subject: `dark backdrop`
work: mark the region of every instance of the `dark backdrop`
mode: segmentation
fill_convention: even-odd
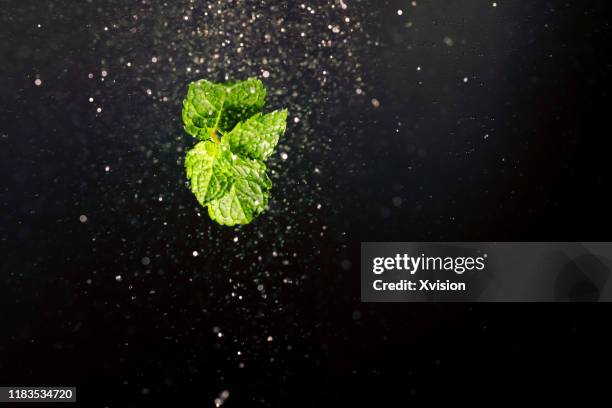
[[[605,305],[405,304],[362,304],[359,300],[359,246],[361,241],[537,241],[609,241],[610,20],[605,1],[486,1],[359,1],[272,2],[268,1],[189,2],[69,1],[5,1],[0,18],[0,283],[0,385],[76,385],[82,406],[146,406],[175,399],[195,401],[192,406],[212,406],[220,392],[229,390],[226,406],[330,406],[347,404],[405,406],[419,399],[523,397],[536,391],[545,398],[595,396],[604,390],[598,372],[610,365],[609,307]],[[290,111],[289,128],[270,164],[274,186],[269,210],[248,227],[222,228],[211,222],[187,188],[181,161],[193,141],[181,130],[180,109],[187,82],[199,78],[238,79],[253,75],[265,79],[269,109],[287,107]]]

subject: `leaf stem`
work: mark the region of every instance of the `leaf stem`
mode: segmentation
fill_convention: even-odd
[[[220,144],[220,141],[217,135],[217,131],[216,128],[215,128],[210,131],[210,136],[215,143]]]

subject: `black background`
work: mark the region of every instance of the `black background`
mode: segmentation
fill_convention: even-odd
[[[610,26],[606,1],[500,1],[494,9],[489,1],[420,1],[415,8],[405,1],[346,2],[362,19],[357,42],[348,42],[359,62],[359,71],[348,71],[349,64],[330,65],[330,83],[322,88],[308,68],[267,79],[270,107],[286,106],[303,120],[291,123],[280,149],[289,159],[272,158],[274,189],[270,210],[251,225],[236,229],[216,227],[199,208],[184,182],[182,156],[194,142],[182,134],[179,113],[185,83],[200,77],[261,75],[253,54],[274,56],[274,47],[253,49],[240,63],[245,69],[211,63],[208,75],[184,71],[190,59],[174,28],[183,23],[179,12],[163,27],[158,6],[150,2],[9,2],[0,16],[0,149],[1,189],[0,384],[5,385],[76,385],[82,406],[148,406],[172,400],[193,401],[189,406],[210,406],[223,389],[231,392],[225,406],[332,406],[340,404],[406,406],[413,401],[464,397],[472,401],[490,397],[505,400],[538,393],[543,399],[599,396],[610,360],[609,306],[594,304],[361,304],[359,300],[359,246],[361,241],[609,241]],[[303,21],[293,3],[246,1],[248,7],[284,14],[287,27],[315,36],[326,32],[325,12]],[[298,40],[275,43],[289,65],[303,53]],[[174,60],[155,70],[142,62],[172,49]],[[365,95],[359,97],[347,77],[362,76]],[[168,96],[166,103],[152,102],[145,89]],[[159,44],[176,33],[178,40],[165,50]],[[109,67],[109,79],[100,82],[100,66]],[[118,23],[107,38],[100,32],[110,23]],[[335,2],[317,1],[322,10]]]

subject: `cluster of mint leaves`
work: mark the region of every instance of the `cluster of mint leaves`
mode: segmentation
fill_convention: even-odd
[[[232,226],[239,224],[247,224],[266,209],[272,184],[268,176],[265,162],[274,151],[279,139],[286,131],[287,109],[279,110],[266,114],[261,113],[265,103],[266,91],[261,81],[253,78],[238,82],[214,83],[203,79],[189,84],[187,96],[183,102],[182,119],[187,133],[202,140],[186,153],[185,166],[191,189],[202,206],[207,207],[210,218],[222,225]]]

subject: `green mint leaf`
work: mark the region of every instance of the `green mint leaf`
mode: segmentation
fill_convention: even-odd
[[[223,113],[220,120],[219,130],[224,134],[232,130],[235,126],[239,122],[247,119],[253,115],[262,111],[265,103],[266,91],[261,81],[253,78],[230,84],[227,89],[227,96],[224,104]]]
[[[259,114],[254,115],[245,121],[238,123],[231,132],[227,133],[223,138],[223,143],[229,145],[231,151],[254,159],[258,159],[264,161],[272,154],[280,138],[286,130],[287,110],[283,109],[265,115]]]
[[[267,114],[262,113],[266,92],[261,81],[253,78],[244,81],[232,83],[216,84],[206,80],[200,80],[189,84],[187,97],[183,102],[183,120],[186,132],[203,140],[187,152],[185,160],[185,167],[192,191],[201,205],[207,207],[210,218],[222,225],[232,226],[239,224],[247,224],[266,209],[272,184],[267,174],[267,168],[264,162],[273,152],[286,127],[287,110],[280,110]]]
[[[216,132],[225,133],[233,129],[238,122],[245,120],[263,109],[266,93],[262,83],[258,79],[251,78],[244,81],[234,83],[232,82],[217,84],[203,79],[189,84],[187,96],[183,102],[182,117],[186,132],[193,136],[204,140],[217,138]]]
[[[208,211],[210,218],[222,225],[232,226],[238,224],[248,224],[258,215],[265,210],[268,203],[269,195],[269,191],[272,185],[266,173],[267,169],[264,163],[257,160],[247,159],[235,155],[233,163],[234,177],[234,181],[228,193],[219,199],[212,201],[208,207]]]
[[[205,141],[199,143],[186,154],[185,164],[187,176],[190,181],[191,189],[202,206],[206,206],[213,200],[222,197],[230,188],[232,184],[232,174],[230,153],[225,147],[211,141]]]

